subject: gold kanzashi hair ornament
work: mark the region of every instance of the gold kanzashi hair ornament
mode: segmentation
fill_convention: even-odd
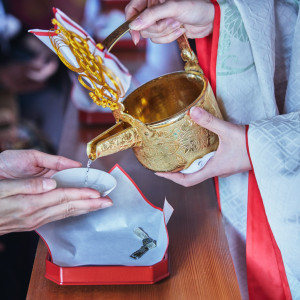
[[[97,105],[110,108],[113,111],[124,107],[119,102],[119,98],[124,97],[124,89],[119,79],[108,67],[104,65],[103,59],[98,55],[90,51],[89,44],[94,43],[89,36],[84,38],[75,32],[68,30],[59,23],[56,18],[51,21],[56,28],[49,32],[49,38],[53,47],[61,61],[71,70],[79,74],[78,80],[86,89],[90,91],[89,94],[92,99]],[[64,54],[69,52],[70,50],[77,62],[74,62],[69,61]],[[103,50],[103,46],[100,44],[95,45],[99,50]],[[55,35],[51,35],[50,32],[55,32]]]

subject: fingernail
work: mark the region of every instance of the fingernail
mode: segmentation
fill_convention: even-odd
[[[169,27],[171,27],[173,29],[180,28],[181,24],[180,22],[172,20],[171,20],[167,22]]]
[[[91,194],[89,195],[89,199],[93,199],[100,198],[100,196],[101,198],[100,193],[94,193],[96,194]]]
[[[136,19],[129,24],[129,28],[133,30],[140,30],[138,29],[142,28],[143,22],[141,18],[139,17],[136,18]]]
[[[56,188],[56,181],[52,179],[43,179],[43,190],[47,190],[45,191],[51,190],[55,188]]]
[[[60,164],[60,165],[59,169],[62,170],[71,168],[75,168],[82,167],[82,163],[81,162],[65,160],[62,160]]]
[[[201,109],[198,107],[193,106],[190,110],[190,116],[192,117],[196,117],[200,115],[201,113]]]
[[[134,44],[137,45],[139,41],[139,37],[137,35],[133,35],[132,38]]]
[[[103,202],[101,206],[101,208],[105,208],[110,207],[114,204],[113,203],[109,201],[105,202]]]
[[[175,36],[181,37],[180,36],[185,33],[185,29],[181,27],[176,30],[175,31],[174,35],[175,33]]]

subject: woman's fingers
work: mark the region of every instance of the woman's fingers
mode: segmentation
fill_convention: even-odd
[[[179,0],[175,1],[153,0],[133,0],[126,6],[126,19],[128,20],[139,13],[140,13],[129,25],[134,43],[137,44],[140,38],[140,34],[145,38],[150,38],[153,42],[160,43],[167,43],[176,39],[184,32],[189,38],[201,38],[210,34],[213,30],[214,10],[214,5],[208,1],[193,1]],[[179,28],[184,26],[184,31]]]
[[[219,138],[219,145],[215,154],[206,164],[201,170],[192,174],[172,173],[156,173],[156,175],[166,178],[186,187],[197,184],[215,176],[220,176],[224,177],[251,170],[251,166],[247,151],[245,134],[245,130],[244,126],[234,124],[218,119],[203,109],[194,106],[190,111],[190,116],[197,124],[217,134]]]
[[[67,218],[67,217],[76,216],[83,214],[89,213],[89,212],[101,209],[107,208],[113,205],[112,200],[108,197],[103,197],[105,198],[78,200],[68,201],[64,203],[41,210],[35,214],[34,218],[29,218],[29,222],[32,221],[29,225],[30,229],[31,230],[35,229],[47,223]]]
[[[131,0],[129,4],[125,7],[125,10],[126,20],[128,20],[135,16],[140,12],[144,10],[147,6],[147,0]]]
[[[210,34],[212,29],[210,25],[198,27],[186,25],[182,25],[181,23],[172,19],[166,19],[158,22],[145,30],[142,30],[139,34],[137,31],[133,31],[139,38],[140,34],[143,38],[150,38],[153,42],[158,43],[168,43],[173,41],[184,33],[186,33],[187,38],[202,38]],[[137,42],[133,39],[135,38],[132,34],[133,41],[137,44]]]
[[[22,179],[6,180],[1,180],[0,183],[0,198],[2,198],[14,195],[23,194],[40,194],[55,189],[56,185],[56,181],[52,179],[39,177],[39,178]]]
[[[155,174],[160,177],[162,177],[172,181],[176,183],[186,187],[189,186],[188,183],[188,179],[186,174],[179,173],[163,172],[156,172]]]
[[[141,32],[133,31],[131,31],[132,38],[134,43],[137,44],[141,35],[144,38],[149,38],[155,43],[169,43],[175,40],[185,32],[184,28],[181,28],[181,23],[170,18],[169,18],[157,22],[157,23],[148,28],[144,31],[143,29]]]
[[[156,173],[156,175],[170,180],[185,187],[189,187],[199,183],[207,179],[202,172],[201,174],[199,170],[197,173],[192,174],[172,173],[166,172],[168,173]]]
[[[168,43],[172,42],[178,38],[184,33],[185,33],[185,29],[183,28],[178,28],[178,29],[165,36],[163,36],[155,38],[151,38],[152,42],[159,44]]]
[[[129,4],[125,7],[125,10],[126,20],[128,20],[132,18],[138,14],[138,13],[143,11],[146,7],[147,8],[157,5],[159,3],[163,3],[167,1],[165,0],[131,0]]]
[[[146,30],[146,31],[141,30],[141,35],[145,38],[152,38],[159,37],[162,35],[167,35],[172,32],[181,27],[182,24],[179,22],[170,18],[166,18],[168,19],[164,19],[157,22]]]
[[[100,204],[104,201],[105,202],[98,191],[93,189],[87,188],[58,188],[38,197],[33,197],[32,201],[37,209],[40,209],[54,206],[73,201],[84,201],[90,199],[96,199]]]
[[[132,0],[125,8],[125,12],[126,20],[128,20],[132,18],[147,7],[147,1],[145,0]],[[140,40],[140,34],[138,31],[132,30],[131,29],[130,33],[133,41],[136,46]]]
[[[140,31],[145,29],[151,26],[157,22],[164,19],[171,18],[175,17],[178,13],[177,6],[176,2],[173,1],[169,1],[162,4],[158,4],[149,8],[144,11],[134,20],[129,25],[130,29]]]
[[[215,158],[211,158],[207,163],[204,168],[197,172],[190,174],[183,174],[179,172],[175,173],[167,172],[159,172],[155,173],[156,175],[170,180],[174,182],[183,186],[188,187],[195,185],[215,176],[214,159]]]
[[[51,174],[55,171],[63,170],[69,168],[81,167],[81,163],[61,156],[52,155],[48,154],[35,150],[5,150],[0,155],[0,177],[5,178],[18,178],[23,177],[47,175]]]
[[[71,216],[75,216],[111,206],[113,204],[110,198],[106,197],[101,198],[99,192],[95,190],[86,188],[79,189],[73,188],[66,188],[62,189],[57,189],[43,194],[31,195],[20,194],[16,196],[5,197],[0,199],[0,234],[3,234],[14,231],[27,231],[35,229],[40,226],[49,222],[65,218]]]
[[[199,107],[192,107],[190,110],[190,115],[193,121],[194,121],[199,125],[215,133],[220,137],[224,132],[225,127],[232,125],[230,123],[226,122],[215,117],[211,114],[209,113],[205,110]]]
[[[148,8],[154,6],[159,3],[163,3],[166,1],[164,0],[133,0],[126,6],[125,10],[126,20],[132,19],[136,16],[146,8]],[[138,31],[131,29],[130,33],[133,41],[135,45],[137,45],[139,41],[141,36],[139,31]],[[153,38],[151,37],[149,36],[149,38]]]
[[[186,187],[194,185],[199,183],[203,181],[216,175],[219,167],[215,165],[216,157],[212,157],[207,163],[204,168],[197,172],[192,174],[172,173],[168,172],[164,173],[165,172],[159,172],[155,174],[159,176],[171,180],[176,183],[177,183]],[[231,125],[230,123],[223,121],[215,117],[203,109],[198,107],[193,107],[190,111],[190,115],[193,121],[199,125],[219,135],[219,138],[227,127]]]
[[[131,30],[130,32],[132,39],[132,40],[136,46],[139,42],[140,40],[140,33],[137,31]]]
[[[153,42],[158,43],[169,43],[175,40],[185,32],[184,28],[181,28],[181,23],[172,19],[168,18],[170,19],[165,19],[158,22],[154,25],[148,28],[147,31],[141,31],[140,33],[143,38],[150,38]]]
[[[150,9],[150,8],[143,12],[129,24],[129,28],[132,30],[140,31],[144,30],[153,25],[158,21],[162,19],[159,18],[159,16],[153,14],[153,9],[155,8]]]
[[[34,151],[33,153],[35,157],[38,166],[41,167],[52,170],[56,170],[58,171],[66,169],[71,168],[81,167],[81,163],[62,156],[52,155],[37,151]]]

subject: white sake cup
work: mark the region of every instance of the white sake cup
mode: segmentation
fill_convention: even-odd
[[[110,174],[106,172],[99,170],[90,168],[88,174],[87,181],[85,184],[87,173],[88,168],[72,168],[70,169],[62,170],[53,175],[52,178],[56,180],[58,189],[60,187],[64,188],[69,187],[81,188],[86,187],[91,188],[99,191],[102,197],[107,195],[116,187],[117,183],[114,177]]]

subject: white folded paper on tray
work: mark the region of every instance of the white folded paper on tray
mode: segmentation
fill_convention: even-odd
[[[114,204],[114,206],[87,214],[49,223],[37,229],[38,233],[46,243],[51,254],[53,262],[60,266],[105,265],[148,266],[153,265],[162,260],[167,250],[169,241],[166,224],[174,210],[165,199],[164,210],[156,207],[147,200],[132,180],[117,164],[113,169],[111,173],[117,181],[117,186],[109,195]],[[134,228],[141,227],[147,234],[157,242],[157,246],[149,250],[139,259],[134,259],[129,256],[143,245],[142,239],[134,233]]]
[[[54,16],[64,28],[75,33],[81,37],[87,39],[90,52],[95,56],[100,56],[104,64],[119,80],[122,86],[123,94],[118,101],[123,101],[126,91],[129,89],[131,81],[131,75],[126,68],[117,58],[117,57],[107,51],[107,49],[101,49],[97,47],[96,43],[90,35],[79,25],[58,9],[54,8]],[[32,33],[54,52],[56,53],[51,42],[51,38],[59,44],[62,45],[61,38],[52,30],[33,29],[28,31]],[[74,97],[73,101],[78,108],[88,111],[100,111],[107,110],[93,103],[93,101],[87,102],[85,98],[82,102],[79,97]],[[79,67],[77,60],[66,43],[63,44],[59,49],[64,58],[74,67]],[[114,87],[108,78],[107,82],[113,89]],[[90,80],[86,79],[84,80],[87,82]],[[100,89],[101,86],[97,85]]]

